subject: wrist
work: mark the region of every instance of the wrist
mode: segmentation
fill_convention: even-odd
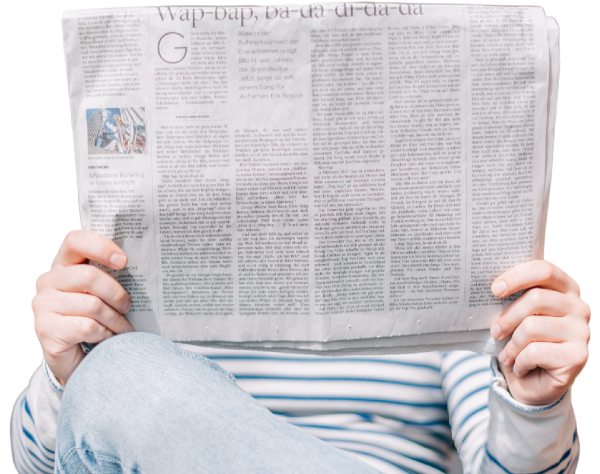
[[[65,386],[56,376],[48,364],[46,357],[44,357],[43,362],[43,366],[46,377],[48,381],[53,388],[56,393],[62,394],[64,390]]]
[[[492,388],[500,397],[508,401],[519,408],[526,409],[545,408],[553,406],[563,400],[569,388],[568,386],[559,392],[555,391],[542,391],[540,386],[533,390],[531,385],[523,387],[519,384],[523,381],[515,376],[510,367],[506,366],[499,362],[496,357],[492,357],[491,364],[493,373]]]

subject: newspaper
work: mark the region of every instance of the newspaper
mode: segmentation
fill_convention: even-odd
[[[542,257],[550,183],[558,78],[558,25],[538,7],[380,3],[334,3],[291,6],[180,6],[73,11],[64,13],[63,26],[82,227],[113,239],[130,257],[126,269],[110,272],[132,296],[132,309],[127,316],[136,330],[153,332],[178,341],[225,347],[334,354],[357,353],[390,353],[461,348],[496,354],[502,346],[489,336],[490,323],[514,298],[496,299],[489,286],[500,273],[521,262]]]

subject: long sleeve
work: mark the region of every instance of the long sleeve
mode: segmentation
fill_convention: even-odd
[[[530,407],[519,403],[509,395],[504,378],[489,357],[467,352],[449,352],[442,357],[441,368],[442,386],[450,419],[453,438],[463,465],[464,474],[518,474],[529,473],[566,474],[574,472],[579,454],[579,445],[569,391],[559,402],[548,406]],[[28,387],[15,403],[11,425],[11,435],[14,462],[20,474],[53,473],[57,420],[63,389],[45,363],[34,374]]]
[[[63,388],[53,375],[44,360],[32,377],[28,387],[21,394],[14,405],[11,422],[11,438],[13,461],[19,474],[27,474],[54,473],[54,454],[58,413],[62,396]]]
[[[495,359],[467,352],[458,351],[448,353],[444,356],[442,364],[443,389],[446,395],[454,441],[460,456],[465,474],[521,474],[525,473],[568,474],[575,471],[579,453],[579,442],[577,436],[575,419],[570,398],[570,391],[560,400],[550,405],[542,406],[527,406],[515,400],[508,392],[506,382],[498,367]]]

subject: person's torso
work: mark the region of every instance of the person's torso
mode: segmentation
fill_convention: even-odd
[[[238,385],[280,418],[297,426],[319,438],[358,457],[383,472],[446,472],[449,455],[454,449],[450,425],[448,404],[442,381],[445,375],[442,370],[443,355],[436,352],[387,356],[326,357],[248,351],[226,350],[184,345],[182,347],[202,354],[219,364],[236,378]],[[489,357],[473,355],[471,361],[477,376],[471,377],[473,385],[489,384],[489,375],[481,371],[482,364],[489,366]]]

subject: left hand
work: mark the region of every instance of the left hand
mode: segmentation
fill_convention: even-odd
[[[491,334],[498,341],[513,335],[499,356],[499,366],[507,381],[510,393],[517,401],[529,405],[543,405],[555,402],[565,394],[587,362],[588,354],[590,307],[581,300],[579,287],[573,279],[551,263],[541,260],[534,260],[514,267],[497,278],[491,286],[493,294],[498,297],[505,297],[522,290],[528,290],[515,301],[492,323]]]

